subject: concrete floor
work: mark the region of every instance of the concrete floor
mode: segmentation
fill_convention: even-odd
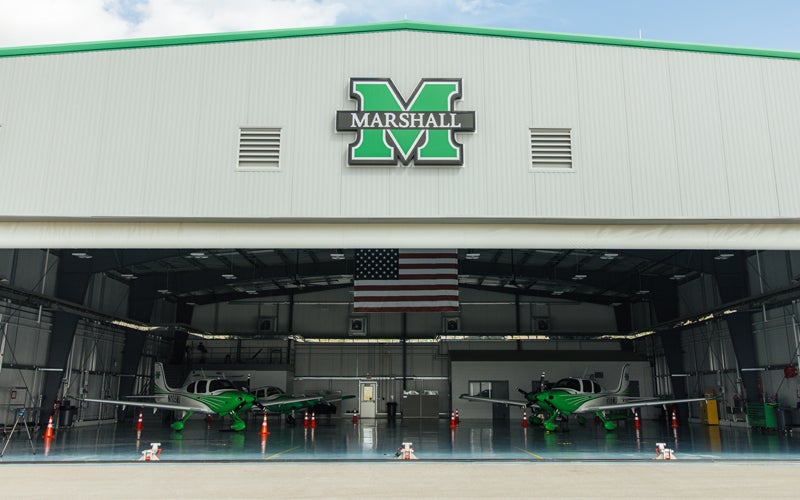
[[[581,427],[572,422],[569,431],[548,434],[539,428],[523,428],[517,423],[495,426],[491,421],[464,420],[453,430],[447,420],[362,420],[355,426],[349,419],[319,419],[317,429],[289,426],[276,416],[269,419],[269,436],[259,436],[260,421],[252,421],[244,433],[227,432],[227,422],[192,420],[181,433],[173,432],[152,414],[145,417],[144,429],[138,433],[130,423],[96,425],[59,430],[55,439],[47,444],[38,434],[33,440],[35,455],[25,433],[14,433],[0,462],[0,488],[18,498],[39,498],[52,495],[91,498],[223,498],[264,495],[299,498],[371,496],[393,498],[413,496],[448,498],[561,496],[591,498],[673,497],[738,498],[785,494],[795,496],[800,486],[800,429],[790,434],[694,424],[672,429],[662,422],[645,421],[638,432],[629,423],[610,434],[593,423]],[[674,449],[677,460],[670,462],[654,460],[658,441]],[[161,444],[160,462],[138,462],[153,441]],[[411,442],[418,461],[398,461],[395,455],[404,442]]]

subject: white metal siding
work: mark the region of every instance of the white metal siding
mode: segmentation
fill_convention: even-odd
[[[791,189],[800,183],[797,140],[800,99],[792,86],[800,74],[799,61],[490,37],[413,32],[388,32],[0,58],[0,167],[7,190],[0,199],[1,217],[89,218],[342,219],[399,218],[670,220],[707,220],[790,219],[800,216],[800,202]],[[463,78],[463,96],[456,109],[476,112],[477,132],[457,135],[465,147],[464,167],[347,167],[347,146],[356,135],[334,132],[334,112],[356,107],[347,94],[350,77],[391,77],[407,97],[421,78]],[[281,170],[274,172],[236,172],[239,127],[281,127]],[[569,172],[537,172],[530,168],[529,128],[560,127],[573,129],[574,168]]]

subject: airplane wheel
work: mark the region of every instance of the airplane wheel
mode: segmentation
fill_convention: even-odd
[[[546,430],[551,432],[556,430],[557,429],[557,425],[555,423],[551,422],[546,422],[544,425]]]
[[[616,425],[615,423],[611,421],[608,421],[604,423],[604,425],[605,429],[610,432],[616,429]]]

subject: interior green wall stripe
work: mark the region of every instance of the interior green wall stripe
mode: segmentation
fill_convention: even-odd
[[[262,40],[302,37],[347,34],[376,33],[402,30],[463,35],[485,36],[613,46],[750,56],[759,57],[791,59],[800,59],[800,52],[671,42],[530,31],[508,29],[488,28],[426,23],[413,21],[394,22],[357,25],[283,29],[277,30],[179,36],[49,45],[4,48],[0,48],[0,57],[10,57],[115,50]]]

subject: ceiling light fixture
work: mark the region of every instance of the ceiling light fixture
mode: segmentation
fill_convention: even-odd
[[[475,260],[479,259],[480,255],[480,253],[466,253],[465,255],[465,259],[470,260]]]
[[[226,273],[221,275],[221,277],[228,280],[233,280],[237,278],[237,276],[231,273]]]
[[[331,253],[330,256],[332,259],[333,260],[343,260],[345,259],[345,255],[342,253]]]
[[[588,276],[585,274],[576,274],[571,278],[574,280],[582,280],[586,278]]]

